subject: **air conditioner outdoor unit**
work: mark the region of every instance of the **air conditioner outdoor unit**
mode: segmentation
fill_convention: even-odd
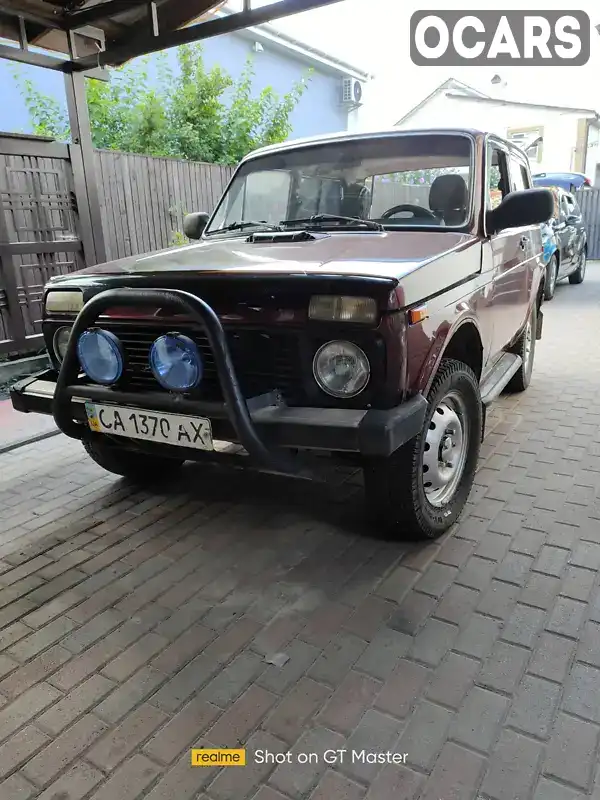
[[[361,105],[363,89],[361,81],[349,77],[342,80],[342,104],[348,106],[356,108]]]

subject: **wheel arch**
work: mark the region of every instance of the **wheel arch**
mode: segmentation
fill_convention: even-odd
[[[482,337],[479,327],[472,317],[464,319],[453,328],[449,330],[445,338],[441,341],[434,343],[431,354],[425,363],[432,365],[428,372],[422,376],[419,382],[427,396],[442,361],[449,358],[460,361],[472,369],[478,380],[480,380],[483,369],[484,354]]]

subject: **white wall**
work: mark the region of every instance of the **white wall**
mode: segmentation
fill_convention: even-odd
[[[596,125],[590,127],[588,142],[588,147],[586,156],[585,173],[593,182],[596,180],[597,168],[600,164],[600,127]],[[596,181],[596,186],[600,186],[600,184]]]
[[[574,152],[577,136],[577,114],[567,114],[554,110],[514,106],[509,104],[484,102],[449,97],[443,92],[433,98],[399,127],[403,129],[460,127],[477,129],[506,137],[508,129],[543,126],[543,136],[542,161],[531,163],[532,172],[553,171],[570,171],[573,167]]]

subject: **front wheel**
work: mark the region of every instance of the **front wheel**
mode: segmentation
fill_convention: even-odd
[[[466,364],[452,359],[443,359],[428,396],[429,407],[422,432],[387,458],[371,458],[363,465],[367,506],[370,518],[395,537],[405,539],[436,539],[454,524],[463,510],[473,484],[481,445],[482,407],[477,377]]]
[[[162,482],[181,468],[184,462],[181,458],[172,459],[131,450],[102,435],[96,435],[82,441],[83,446],[90,457],[100,466],[107,471],[126,478],[135,483],[145,484]]]
[[[569,276],[569,280],[570,284],[581,284],[585,277],[586,268],[587,260],[587,255],[585,247],[581,251],[579,257],[579,261],[577,269]]]

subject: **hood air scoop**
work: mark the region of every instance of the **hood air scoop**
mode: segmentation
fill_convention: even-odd
[[[309,241],[313,241],[319,238],[328,238],[328,234],[320,234],[316,235],[306,230],[299,230],[297,231],[280,231],[258,232],[250,234],[245,241],[248,243],[254,243],[259,244],[295,242]]]

